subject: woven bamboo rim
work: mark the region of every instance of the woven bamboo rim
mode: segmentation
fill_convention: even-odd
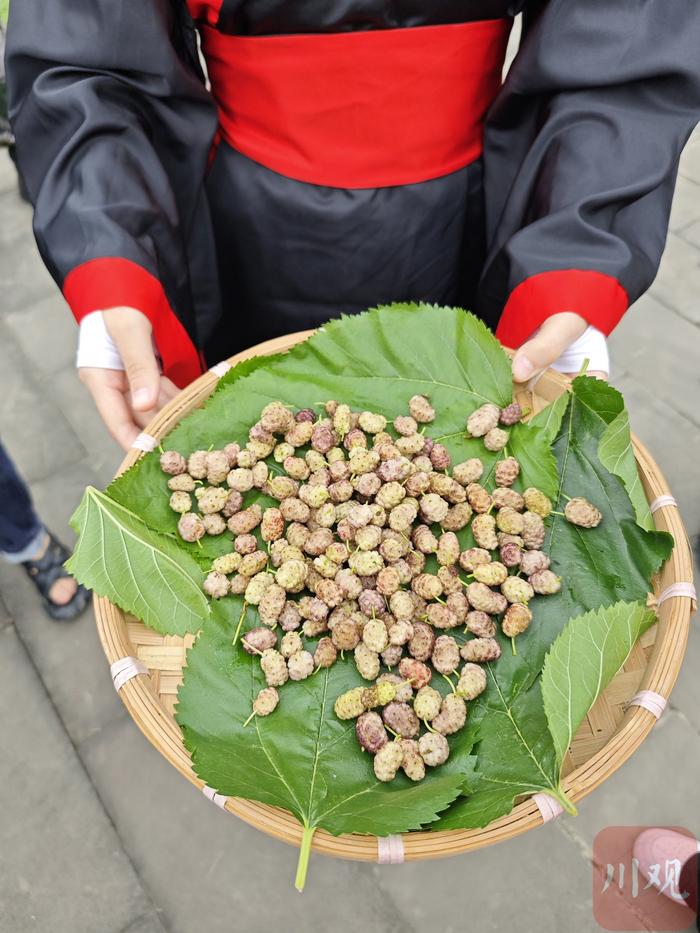
[[[563,788],[573,802],[579,801],[620,768],[648,735],[657,719],[645,709],[627,704],[639,689],[652,691],[668,699],[684,657],[694,602],[687,598],[674,597],[665,601],[658,611],[658,622],[635,647],[629,660],[594,706],[575,739],[564,766]],[[128,711],[145,736],[178,771],[201,790],[206,785],[195,775],[179,729],[172,714],[173,698],[159,694],[160,663],[172,682],[174,666],[177,684],[191,636],[185,640],[170,636],[157,636],[130,618],[105,598],[94,597],[97,629],[109,663],[141,653],[150,673],[133,677],[118,691]],[[402,834],[406,861],[443,857],[477,849],[513,837],[544,823],[542,816],[532,797],[516,805],[511,813],[478,830],[425,831]],[[299,847],[303,828],[292,814],[284,810],[242,798],[225,798],[222,807],[265,833]],[[657,529],[671,532],[677,545],[654,582],[655,595],[675,583],[693,580],[692,556],[681,517],[676,507],[663,507],[653,516]],[[159,439],[166,435],[181,419],[207,399],[216,386],[219,376],[210,371],[195,381],[167,405],[146,428],[147,433]],[[320,828],[313,836],[312,850],[336,857],[377,862],[379,841],[374,836],[351,834],[335,837]],[[516,386],[516,396],[533,412],[539,411],[566,390],[569,380],[549,369],[529,391]],[[671,493],[662,473],[643,444],[633,436],[633,448],[648,502]],[[232,365],[252,356],[282,352],[312,334],[309,330],[262,343],[227,360]],[[120,466],[120,473],[132,466],[143,453],[131,449]],[[159,645],[151,655],[138,642],[140,632],[146,633],[144,641]]]

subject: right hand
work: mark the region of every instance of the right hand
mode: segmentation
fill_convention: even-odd
[[[121,356],[126,371],[85,367],[79,368],[79,376],[90,392],[103,421],[113,437],[125,450],[129,448],[140,431],[168,401],[177,394],[178,389],[168,378],[161,375],[153,348],[151,324],[143,313],[134,308],[122,307],[102,311],[105,325]]]

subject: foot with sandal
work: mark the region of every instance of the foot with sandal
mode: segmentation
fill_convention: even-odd
[[[6,562],[23,567],[41,597],[43,609],[52,620],[62,622],[73,620],[85,610],[89,600],[89,591],[77,583],[65,569],[64,564],[70,556],[70,550],[45,528],[34,510],[29,491],[5,449],[0,444],[0,557]]]

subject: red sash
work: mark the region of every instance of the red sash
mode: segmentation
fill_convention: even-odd
[[[484,118],[501,86],[501,74],[512,21],[501,19],[450,25],[338,33],[255,37],[223,35],[212,27],[202,27],[203,46],[213,93],[218,105],[221,135],[234,149],[280,174],[305,182],[343,188],[370,188],[409,184],[446,175],[474,161],[481,154]]]

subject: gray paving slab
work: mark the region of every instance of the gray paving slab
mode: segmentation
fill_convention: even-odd
[[[479,851],[441,860],[407,864],[391,870],[375,869],[381,888],[407,911],[417,929],[439,930],[443,933],[459,933],[466,929],[479,931],[508,930],[536,931],[540,933],[560,933],[565,930],[587,933],[600,930],[592,917],[591,898],[591,867],[578,846],[558,830],[553,823],[516,838]]]
[[[27,206],[20,197],[11,170],[3,174],[4,178],[0,178],[0,216],[2,220],[0,227],[0,249],[5,250],[25,235],[28,212]]]
[[[15,169],[10,159],[7,149],[3,147],[0,150],[0,194],[11,191],[15,191],[17,186]]]
[[[680,234],[683,239],[692,245],[700,249],[700,220],[697,220],[683,229]]]
[[[120,933],[167,933],[158,915],[153,911],[148,914],[138,919],[127,927]]]
[[[700,217],[700,184],[682,175],[678,178],[670,221],[670,229],[676,233],[681,232]]]
[[[670,704],[673,708],[680,711],[700,736],[700,627],[696,619],[691,626],[685,657],[679,676],[671,696]],[[700,756],[696,763],[697,773],[700,774]],[[700,582],[700,578],[696,572],[696,585]]]
[[[0,704],[3,736],[0,763],[0,928],[9,933],[118,933],[153,908],[123,850],[118,837],[103,809],[14,629],[9,625],[0,634]]]
[[[694,536],[700,529],[700,497],[698,493],[697,472],[693,467],[700,459],[700,431],[686,420],[649,386],[642,383],[640,376],[623,373],[614,380],[616,385],[622,392],[630,412],[632,430],[648,447],[659,466],[680,506],[684,522],[690,536]]]
[[[606,826],[621,825],[682,825],[700,838],[700,782],[698,778],[698,764],[700,760],[700,735],[683,713],[667,710],[652,732],[628,761],[600,787],[580,803],[579,814],[575,819],[565,818],[570,830],[588,846],[592,845],[595,835]]]
[[[682,176],[700,184],[700,134],[696,129],[681,158],[680,167],[680,172]]]
[[[19,236],[0,249],[0,282],[2,282],[2,296],[0,300],[0,315],[4,312],[27,307],[54,293],[56,287],[41,260],[33,240],[30,236]],[[19,210],[26,215],[29,210],[28,206],[22,204]]]
[[[81,618],[68,623],[56,623],[49,620],[39,608],[38,598],[33,584],[21,569],[0,563],[0,592],[8,606],[20,633],[58,710],[64,725],[73,741],[78,743],[101,728],[103,724],[125,713],[123,706],[116,696],[112,687],[105,658],[99,643],[91,606]],[[31,486],[35,507],[43,522],[70,547],[75,536],[67,523],[79,502],[86,485],[95,483],[95,476],[84,463],[71,465],[53,473],[51,477]]]
[[[67,368],[51,376],[51,396],[60,407],[64,417],[81,443],[86,453],[85,461],[94,475],[94,483],[104,487],[110,482],[124,456],[124,452],[108,433],[92,401],[87,389],[82,385],[72,364]]]
[[[52,393],[37,380],[28,361],[4,324],[0,314],[0,435],[24,478],[29,482],[40,480],[66,465],[78,462],[86,455],[77,436],[52,397]]]
[[[23,308],[5,312],[2,319],[36,373],[50,385],[50,377],[62,369],[74,368],[75,362],[78,328],[72,315],[59,290],[55,287],[52,293],[42,300]]]
[[[418,928],[409,912],[380,889],[378,872],[370,865],[312,856],[306,890],[301,897],[293,888],[297,852],[291,847],[268,837],[211,804],[151,747],[130,721],[117,721],[81,746],[82,756],[126,849],[163,913],[165,925],[173,933],[199,933],[205,917],[207,933],[229,933],[234,928],[250,933],[267,933],[278,928],[291,931],[328,930],[338,933],[362,930],[368,933],[411,933]]]
[[[625,371],[689,421],[700,429],[700,368],[697,361],[700,356],[700,327],[689,322],[665,306],[652,295],[647,294],[638,301],[610,338],[610,350],[613,360],[613,383],[616,383],[616,372]],[[657,443],[662,444],[664,435],[663,424],[658,424]]]
[[[651,294],[668,307],[674,309],[688,320],[696,324],[700,323],[700,251],[677,234],[669,233],[666,250],[661,263],[659,275],[651,289]]]

